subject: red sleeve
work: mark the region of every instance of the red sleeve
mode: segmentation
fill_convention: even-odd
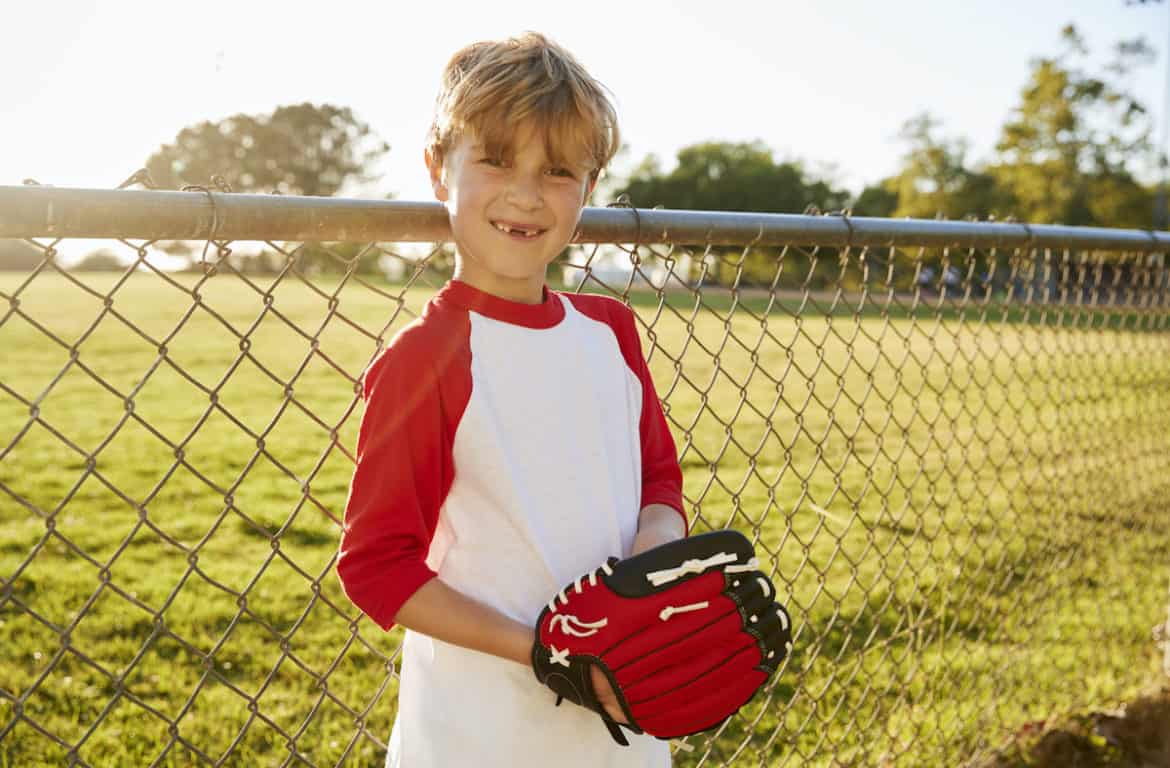
[[[364,411],[359,430],[355,468],[346,505],[337,570],[347,597],[382,628],[389,630],[401,605],[436,573],[425,563],[442,505],[454,479],[452,450],[454,429],[470,394],[470,368],[466,363],[461,370],[457,342],[447,333],[443,350],[437,349],[420,327],[407,327],[369,368],[363,380]]]
[[[642,509],[651,504],[663,504],[673,507],[683,519],[685,535],[689,535],[689,523],[682,504],[682,475],[677,456],[677,449],[667,423],[651,376],[641,349],[641,342],[632,310],[624,308],[628,324],[628,332],[633,338],[628,344],[621,344],[623,350],[630,349],[632,353],[626,355],[627,361],[642,384],[642,407],[640,421],[640,429],[642,460]]]
[[[667,423],[642,351],[635,315],[629,307],[612,298],[585,294],[563,294],[573,301],[575,307],[584,314],[607,324],[612,328],[627,366],[639,379],[642,391],[642,405],[639,426],[642,462],[642,494],[640,509],[652,504],[665,504],[675,509],[683,519],[685,530],[689,536],[689,525],[682,501],[682,475],[677,456],[677,449]]]

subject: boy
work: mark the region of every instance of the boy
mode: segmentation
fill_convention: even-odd
[[[480,766],[657,767],[671,764],[667,743],[631,734],[629,748],[615,744],[597,714],[569,703],[554,708],[555,695],[537,682],[530,665],[535,620],[553,593],[611,556],[624,557],[687,535],[676,452],[645,364],[632,311],[612,298],[554,293],[545,287],[546,267],[573,237],[584,203],[618,146],[617,116],[598,83],[563,49],[538,34],[475,44],[456,53],[445,69],[425,160],[436,196],[448,209],[456,250],[455,276],[427,304],[421,317],[402,330],[364,375],[364,411],[337,568],[348,597],[385,630],[397,623],[406,627],[397,713],[386,764],[408,768]],[[614,719],[623,720],[605,680],[595,669],[594,682]]]

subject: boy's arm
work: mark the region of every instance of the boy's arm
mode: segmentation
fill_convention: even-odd
[[[518,622],[448,586],[435,577],[424,584],[403,603],[394,618],[395,623],[447,643],[490,654],[530,666],[534,634],[534,628]],[[664,543],[685,537],[685,525],[678,511],[669,505],[651,504],[642,509],[631,556]]]
[[[424,584],[403,603],[395,616],[395,622],[401,626],[451,644],[490,654],[526,665],[530,665],[534,638],[534,628],[520,623],[446,585],[437,577]]]
[[[534,629],[512,619],[448,586],[435,577],[424,584],[402,605],[394,618],[395,623],[445,642],[490,654],[526,665],[531,664],[531,653],[534,640]],[[666,504],[651,504],[642,509],[631,555],[686,536],[685,524],[678,511]]]
[[[685,537],[687,534],[685,522],[677,510],[667,504],[650,504],[643,508],[640,513],[638,529],[631,552],[632,556],[657,546]]]
[[[337,564],[338,574],[347,597],[383,629],[389,630],[400,607],[417,589],[437,575],[426,562],[441,507],[455,476],[451,440],[470,393],[469,354],[457,329],[442,335],[419,324],[408,325],[362,376],[362,393],[365,405],[358,436],[355,469],[346,506]]]
[[[437,577],[424,584],[403,603],[394,618],[395,623],[447,643],[490,654],[530,666],[534,634],[534,628],[516,621],[448,586]],[[631,555],[686,536],[685,525],[678,511],[665,504],[650,504],[641,511],[638,530]]]

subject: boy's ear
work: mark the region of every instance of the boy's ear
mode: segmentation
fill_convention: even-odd
[[[431,146],[424,149],[424,161],[428,169],[435,197],[442,202],[446,202],[448,198],[448,191],[443,180],[443,163],[441,154],[436,147]]]
[[[583,203],[588,203],[595,188],[599,177],[599,172],[598,171],[589,175]]]

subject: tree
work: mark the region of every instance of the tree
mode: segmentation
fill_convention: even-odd
[[[891,177],[864,188],[850,206],[853,214],[857,216],[880,217],[888,217],[893,215],[899,204],[897,177]]]
[[[45,260],[45,255],[44,251],[23,240],[15,239],[0,239],[0,271],[30,272]]]
[[[234,191],[255,191],[322,196],[333,195],[349,181],[366,182],[377,178],[368,174],[368,168],[389,150],[388,144],[377,138],[369,126],[356,118],[349,108],[306,103],[278,107],[269,115],[235,115],[216,122],[207,121],[182,129],[173,143],[164,145],[147,159],[146,167],[157,185],[169,189],[176,189],[189,184],[207,185],[213,175],[222,176]]]
[[[960,219],[968,217],[987,218],[1000,208],[994,181],[988,174],[969,168],[967,164],[968,142],[964,139],[950,139],[937,136],[938,121],[924,112],[903,124],[900,136],[908,147],[903,159],[902,170],[887,183],[897,203],[892,214],[899,217]]]
[[[1115,46],[1115,58],[1102,75],[1086,72],[1081,66],[1090,52],[1074,27],[1066,26],[1061,34],[1065,49],[1059,56],[1034,60],[1029,81],[1021,93],[1021,101],[1002,131],[995,162],[987,169],[1018,218],[1031,221],[1124,227],[1147,226],[1151,195],[1135,178],[1138,162],[1150,158],[1151,121],[1145,108],[1126,88],[1125,79],[1135,67],[1149,62],[1153,53],[1142,40],[1124,41]]]
[[[824,180],[809,178],[800,164],[791,162],[775,163],[771,152],[761,141],[746,143],[708,142],[685,147],[677,153],[677,166],[667,174],[662,171],[657,159],[651,154],[636,168],[622,190],[635,206],[679,209],[802,213],[811,205],[823,210],[844,209],[849,195]],[[775,277],[779,262],[776,248],[712,248],[707,253],[710,281],[727,284],[737,281],[769,285]],[[803,279],[801,255],[793,254],[786,264],[791,265],[795,280]],[[684,280],[694,280],[698,275],[679,275]]]
[[[811,204],[823,209],[843,208],[848,198],[847,192],[833,188],[826,181],[807,178],[801,165],[791,162],[775,163],[770,150],[761,141],[746,143],[709,142],[685,147],[677,153],[677,166],[668,173],[662,173],[657,160],[653,155],[647,157],[631,176],[623,190],[637,206],[705,210],[779,212],[800,213]]]
[[[107,249],[99,249],[88,254],[73,267],[71,271],[84,272],[99,272],[116,271],[121,272],[126,270],[127,264],[114,253]]]

